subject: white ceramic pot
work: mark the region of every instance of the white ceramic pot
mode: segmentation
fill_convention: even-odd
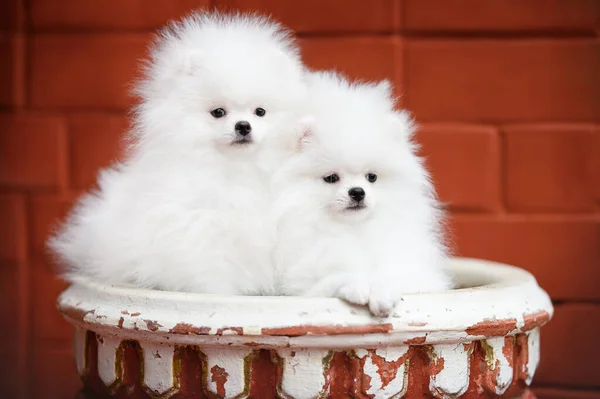
[[[75,328],[75,361],[85,387],[79,395],[83,398],[285,398],[471,398],[480,397],[533,398],[528,388],[539,360],[539,328],[551,318],[553,310],[550,300],[531,274],[518,268],[480,260],[458,258],[450,261],[449,268],[462,288],[446,292],[405,295],[389,318],[374,318],[366,309],[331,298],[273,297],[230,297],[132,289],[101,285],[85,280],[77,281],[62,294],[58,303],[59,310]]]

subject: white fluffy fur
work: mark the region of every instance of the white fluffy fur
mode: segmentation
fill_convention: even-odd
[[[274,257],[280,288],[284,294],[339,297],[357,304],[367,304],[375,315],[387,315],[403,294],[448,289],[452,284],[442,268],[446,257],[440,226],[440,213],[428,175],[411,141],[414,126],[407,113],[394,111],[394,103],[388,82],[377,84],[352,84],[337,75],[329,73],[314,73],[309,80],[309,102],[314,120],[308,133],[301,141],[297,152],[273,177],[278,196],[274,206],[278,239]],[[352,203],[347,191],[353,187],[361,187],[366,191],[365,208],[357,211],[346,209]],[[324,182],[323,177],[337,172],[341,180],[334,184]],[[368,172],[377,174],[377,180],[372,184],[364,177]]]
[[[170,26],[161,33],[154,48],[143,79],[136,88],[142,100],[135,115],[134,143],[127,160],[100,173],[98,190],[83,197],[49,245],[65,267],[67,279],[84,274],[100,282],[171,290],[226,294],[256,294],[273,292],[273,282],[270,258],[273,236],[265,220],[268,210],[268,178],[264,171],[277,167],[279,138],[292,133],[297,123],[295,112],[305,101],[304,71],[295,43],[279,25],[257,16],[198,13]],[[243,120],[251,123],[253,144],[236,144],[235,123]],[[209,111],[220,107],[227,111],[227,116],[217,119]],[[258,106],[264,108],[267,114],[262,118],[253,113]]]

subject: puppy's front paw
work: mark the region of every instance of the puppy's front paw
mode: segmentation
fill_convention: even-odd
[[[371,296],[369,302],[369,308],[372,314],[379,317],[387,317],[395,306],[397,301],[389,295],[384,295],[376,294]]]
[[[339,290],[340,297],[351,303],[359,305],[366,305],[369,301],[370,290],[367,281],[352,281],[341,286]]]
[[[401,292],[395,284],[391,285],[394,280],[390,278],[389,280],[377,281],[371,286],[371,293],[369,303],[369,307],[372,314],[381,317],[387,317],[394,308],[401,297]]]

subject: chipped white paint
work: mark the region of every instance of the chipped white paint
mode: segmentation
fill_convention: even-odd
[[[521,330],[524,326],[525,325],[525,321],[524,314],[518,314],[516,318],[516,325],[517,329]]]
[[[531,382],[540,360],[540,339],[539,328],[535,328],[528,333],[528,354],[526,376],[526,383],[529,385]]]
[[[496,380],[496,385],[495,390],[497,394],[503,394],[511,383],[513,378],[513,369],[503,352],[505,341],[505,337],[496,337],[485,340],[485,345],[491,350],[486,350],[486,361],[488,364],[489,369],[497,375]]]
[[[430,391],[440,398],[458,397],[465,393],[468,388],[469,382],[469,361],[472,351],[472,345],[460,344],[455,344],[435,345],[430,356],[436,366],[440,366],[443,360],[443,369],[436,374],[430,377]]]
[[[392,363],[398,362],[401,358],[407,354],[409,346],[401,346],[399,347],[379,348],[374,352],[361,349],[355,350],[356,356],[364,360],[363,373],[370,377],[370,386],[365,392],[370,395],[375,399],[400,398],[405,394],[407,388],[406,361],[400,362],[396,369],[395,376],[388,375],[389,381],[382,381],[382,373],[386,373],[381,368],[381,362]]]
[[[143,354],[143,360],[144,364],[143,371],[143,384],[148,391],[154,395],[160,395],[161,399],[165,399],[173,395],[177,391],[175,385],[175,378],[173,365],[174,347],[170,345],[151,342],[144,342],[141,346]]]
[[[325,386],[325,373],[326,373],[324,361],[329,354],[329,350],[320,350],[316,349],[304,350],[299,350],[279,349],[278,354],[282,359],[283,370],[281,386],[281,393],[285,398],[294,399],[310,399],[319,398]]]
[[[291,348],[323,348],[322,336],[310,333],[296,337],[274,336],[262,333],[264,329],[279,329],[297,326],[337,326],[349,328],[381,324],[389,325],[388,334],[372,338],[367,334],[354,335],[346,333],[327,342],[327,348],[397,346],[409,340],[427,335],[427,344],[469,342],[484,336],[466,336],[465,329],[488,320],[523,319],[523,315],[530,315],[542,312],[552,315],[552,304],[547,294],[540,289],[532,275],[521,269],[486,261],[459,258],[449,262],[448,269],[459,285],[477,287],[443,292],[404,295],[401,303],[387,319],[374,318],[365,307],[352,306],[337,298],[223,296],[146,290],[102,285],[80,278],[62,294],[59,300],[59,307],[72,323],[83,326],[90,323],[115,335],[134,339],[141,333],[148,332],[155,336],[169,336],[170,342],[177,344],[211,343],[216,335],[230,327],[235,327],[244,334],[223,335],[219,342],[239,346],[248,343],[274,346],[287,345]],[[173,329],[183,321],[187,324],[203,331],[202,335],[174,333]],[[84,313],[83,320],[77,319]]]
[[[79,328],[75,328],[73,345],[74,355],[76,365],[76,369],[79,375],[83,376],[86,366],[86,341],[87,333],[85,329]]]
[[[376,355],[383,358],[388,362],[394,362],[407,353],[410,346],[404,345],[396,347],[384,347],[376,349]]]
[[[387,319],[376,318],[364,307],[350,305],[335,298],[222,296],[145,290],[101,285],[84,279],[75,281],[59,298],[59,309],[77,329],[74,350],[78,373],[85,373],[85,330],[91,330],[98,335],[98,373],[103,383],[115,389],[123,376],[117,360],[117,351],[122,340],[136,340],[143,351],[143,386],[153,396],[167,398],[178,390],[178,377],[173,366],[174,347],[188,344],[203,353],[207,365],[205,386],[211,393],[229,398],[246,396],[248,371],[246,365],[253,348],[275,349],[282,360],[281,395],[290,399],[318,398],[329,385],[326,356],[333,351],[354,351],[360,360],[363,375],[356,375],[354,382],[374,398],[400,398],[405,394],[411,373],[407,361],[399,361],[409,351],[408,342],[433,345],[431,355],[435,373],[429,377],[429,388],[434,395],[441,398],[460,397],[468,389],[472,341],[480,341],[486,352],[487,375],[478,379],[477,384],[497,383],[488,389],[502,395],[513,380],[513,371],[503,352],[505,338],[494,334],[512,335],[522,333],[528,319],[528,339],[527,365],[516,374],[529,385],[539,361],[539,327],[554,313],[550,299],[528,272],[514,267],[472,259],[453,259],[447,268],[461,287],[473,287],[444,292],[404,295],[403,300]],[[494,328],[495,321],[503,322],[502,326],[510,326],[513,319],[517,326],[511,331]]]
[[[202,348],[202,351],[206,357],[207,367],[207,382],[208,388],[212,393],[217,394],[219,390],[219,386],[221,378],[225,378],[223,386],[226,398],[233,398],[244,393],[245,383],[245,376],[244,372],[245,364],[245,358],[251,353],[251,349],[241,348],[230,348],[226,349],[218,348]]]
[[[247,335],[251,336],[252,335],[261,335],[262,333],[262,328],[258,326],[254,326],[250,325],[252,326],[247,326],[243,327],[243,335]]]
[[[117,382],[117,379],[122,380],[122,374],[123,370],[119,370],[121,375],[117,375],[116,365],[117,357],[117,351],[121,343],[121,339],[116,337],[108,336],[104,336],[97,335],[98,349],[98,374],[103,383],[107,386],[111,386]]]

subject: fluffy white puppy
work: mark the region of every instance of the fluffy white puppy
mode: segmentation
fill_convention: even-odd
[[[297,47],[287,31],[277,24],[259,16],[197,13],[163,30],[152,50],[145,76],[136,88],[141,100],[135,114],[134,143],[126,160],[102,172],[99,178],[99,189],[81,199],[63,226],[48,243],[66,269],[66,278],[85,275],[99,282],[170,290],[225,294],[258,294],[272,292],[273,282],[270,256],[273,236],[265,219],[268,206],[268,178],[264,171],[275,166],[280,135],[292,134],[297,121],[293,111],[299,109],[305,101],[304,71]]]
[[[421,159],[415,153],[415,145],[410,141],[414,126],[406,112],[396,112],[389,83],[371,84],[354,84],[333,73],[314,73],[309,79],[309,102],[314,120],[299,144],[298,151],[278,170],[273,179],[278,196],[274,206],[278,236],[274,260],[282,293],[290,295],[325,296],[339,297],[356,304],[367,304],[374,315],[386,316],[403,294],[447,289],[451,287],[450,279],[443,270],[446,254],[440,226],[440,216],[433,188]]]

